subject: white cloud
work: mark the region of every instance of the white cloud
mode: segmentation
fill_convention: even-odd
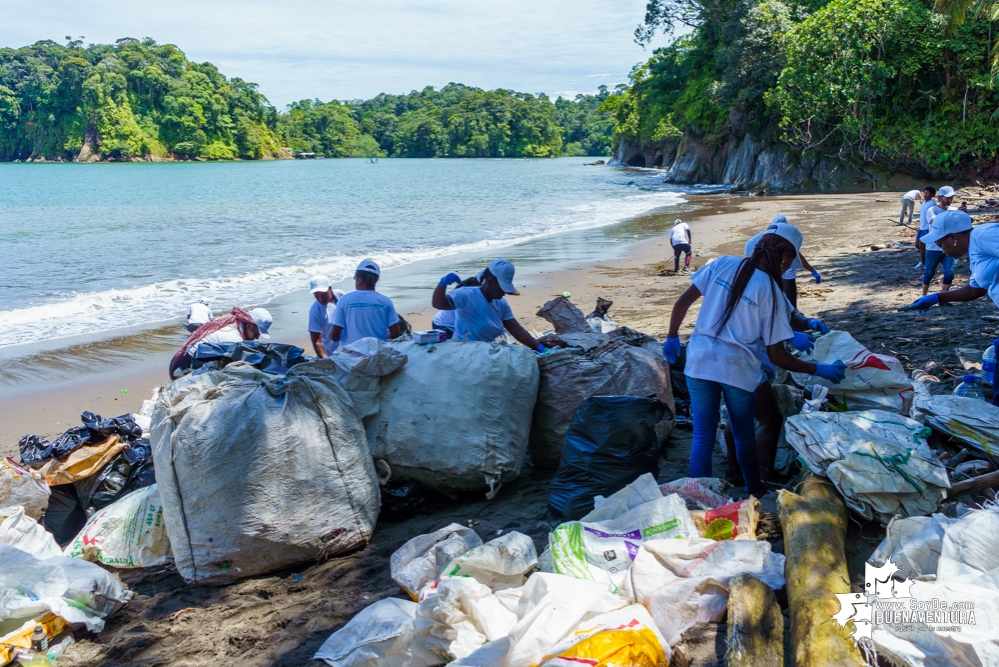
[[[367,98],[381,92],[402,93],[429,85],[439,87],[453,81],[489,89],[500,87],[535,93],[565,90],[595,91],[598,83],[625,83],[631,67],[651,54],[632,42],[632,32],[644,15],[646,0],[515,0],[481,3],[458,0],[374,0],[367,2],[300,0],[279,3],[262,0],[181,0],[153,5],[128,0],[0,0],[0,45],[18,47],[46,38],[62,42],[64,35],[85,35],[85,42],[111,42],[122,37],[147,37],[178,45],[192,60],[213,62],[226,74],[258,83],[262,92],[279,108],[300,98],[340,99]]]

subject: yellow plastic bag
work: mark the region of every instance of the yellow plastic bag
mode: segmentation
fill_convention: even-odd
[[[552,654],[545,656],[540,665],[544,667],[578,667],[583,664],[592,667],[669,667],[670,651],[666,642],[662,637],[644,606],[636,604],[595,617],[572,633],[555,647]]]

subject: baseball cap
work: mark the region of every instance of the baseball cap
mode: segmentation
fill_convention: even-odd
[[[955,196],[956,192],[951,186],[942,186],[937,192],[937,196],[946,197],[951,197]]]
[[[359,271],[366,271],[375,274],[376,276],[380,276],[380,269],[377,263],[370,259],[365,259],[361,261],[356,270]]]
[[[261,339],[269,339],[270,337],[268,331],[273,322],[273,318],[267,310],[263,308],[254,308],[249,311],[249,313],[257,325],[261,335],[260,336]]]
[[[198,303],[208,306],[210,306],[210,301],[206,298],[200,298],[199,300],[198,298]]]
[[[966,213],[959,210],[948,210],[940,213],[933,219],[929,232],[925,235],[921,239],[924,244],[929,243],[935,243],[950,234],[959,233],[973,229],[972,218]]]
[[[674,226],[678,224],[681,224],[682,221],[680,219],[676,219],[673,224],[674,224]]]
[[[800,251],[803,238],[801,233],[795,226],[785,223],[773,223],[764,232],[764,234],[776,234],[792,243],[796,251]],[[776,216],[782,218],[784,216]]]
[[[513,279],[515,271],[513,264],[504,259],[495,259],[488,267],[489,272],[497,279],[499,285],[503,291],[509,294],[513,294],[517,292],[517,288],[513,285]]]
[[[310,292],[314,293],[319,292],[324,292],[330,288],[330,280],[324,275],[316,275],[310,279]]]

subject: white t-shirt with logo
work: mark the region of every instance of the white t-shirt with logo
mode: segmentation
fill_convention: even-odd
[[[188,322],[196,324],[203,324],[208,322],[212,317],[212,312],[209,306],[199,302],[190,305],[188,309]]]
[[[795,279],[798,270],[803,269],[803,265],[800,260],[800,256],[796,256],[787,271],[782,274],[783,279],[791,280]],[[751,257],[757,244],[763,236],[765,232],[752,236],[747,242],[744,249],[744,253],[746,257]]]
[[[926,223],[926,230],[930,229],[933,221],[937,215],[945,210],[935,204],[930,206],[924,206]],[[925,249],[935,251],[943,251],[936,243],[930,243],[925,243]],[[920,216],[920,228],[923,228],[924,213],[921,209]]]
[[[336,305],[332,301],[324,306],[318,301],[314,301],[310,309],[309,314],[308,331],[311,333],[319,333],[321,336],[321,341],[327,355],[331,355],[339,347],[339,341],[333,341],[330,337],[333,326],[333,319],[336,309]]]
[[[366,337],[372,337],[382,340],[387,340],[389,327],[400,322],[391,299],[373,290],[355,290],[340,298],[333,316],[333,324],[344,329],[339,342],[345,346]]]
[[[504,297],[488,302],[480,287],[460,287],[447,296],[454,308],[455,316],[455,338],[461,340],[491,342],[506,332],[503,322],[515,319],[511,309]]]
[[[215,332],[209,333],[199,340],[198,344],[190,347],[187,351],[188,355],[194,356],[197,348],[202,344],[238,343],[244,340],[239,330],[238,324],[231,324]]]
[[[995,304],[999,307],[999,224],[991,223],[978,226],[973,229],[970,236],[968,254],[971,271],[971,277],[969,283],[972,287],[988,290],[988,294]]]
[[[793,335],[788,315],[793,309],[780,289],[765,272],[757,269],[749,281],[737,306],[721,331],[716,330],[723,316],[730,290],[743,259],[726,255],[717,259],[692,275],[692,281],[701,293],[703,300],[694,329],[687,346],[685,374],[691,377],[723,383],[752,392],[765,379],[758,354],[760,345],[767,346],[791,339]],[[774,309],[774,295],[779,300]]]
[[[905,200],[919,201],[920,197],[920,190],[910,190],[903,195],[902,199]]]
[[[685,244],[689,243],[687,233],[690,229],[687,224],[682,222],[674,225],[670,234],[670,239],[671,245]]]

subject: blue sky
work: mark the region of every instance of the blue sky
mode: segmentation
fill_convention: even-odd
[[[262,92],[279,108],[301,98],[340,99],[367,98],[381,92],[403,93],[429,85],[439,87],[453,81],[489,89],[500,87],[555,96],[595,91],[600,84],[624,83],[633,64],[648,58],[652,48],[668,42],[662,37],[645,50],[634,43],[631,35],[644,14],[645,0],[499,0],[479,3],[468,0],[354,0],[296,0],[281,2],[254,0],[178,0],[153,4],[134,0],[0,0],[0,46],[23,46],[44,38],[62,42],[65,35],[84,36],[86,42],[112,42],[119,37],[147,37],[180,46],[192,60],[214,62],[224,73],[258,83]]]

